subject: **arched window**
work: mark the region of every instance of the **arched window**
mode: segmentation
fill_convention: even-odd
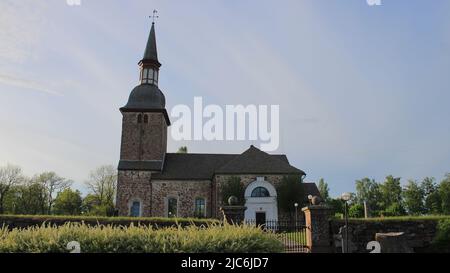
[[[168,207],[167,205],[168,211],[168,215],[166,215],[170,218],[173,217],[177,217],[177,199],[175,198],[169,198],[168,201]]]
[[[148,115],[145,114],[144,117],[144,123],[148,123]]]
[[[194,211],[195,217],[201,218],[206,216],[205,198],[196,198],[195,201],[195,209]]]
[[[252,197],[270,197],[269,191],[266,188],[262,187],[257,187],[252,191],[251,196]]]
[[[140,123],[142,123],[142,115],[140,114],[138,114],[137,118],[137,122]]]
[[[140,215],[140,202],[138,201],[133,201],[132,205],[130,209],[130,216],[133,217],[139,217]]]

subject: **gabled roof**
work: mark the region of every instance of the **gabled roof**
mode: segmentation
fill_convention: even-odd
[[[153,174],[152,179],[183,180],[211,180],[215,174],[291,174],[302,175],[306,173],[290,165],[285,155],[270,155],[252,146],[242,154],[211,154],[167,153],[165,158],[162,172]]]
[[[209,180],[213,177],[215,170],[237,156],[234,154],[200,154],[178,153],[167,153],[165,159],[162,173],[156,173],[152,175],[153,179],[185,180]]]
[[[226,164],[215,171],[216,174],[244,174],[248,173],[257,174],[293,174],[304,175],[304,172],[290,165],[286,157],[284,155],[284,159],[274,156],[260,150],[252,145],[249,149]]]

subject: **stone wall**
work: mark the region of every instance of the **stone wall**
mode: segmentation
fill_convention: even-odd
[[[120,158],[124,160],[162,160],[166,152],[167,144],[167,125],[163,113],[156,113],[123,112],[121,147],[121,154]],[[142,115],[141,123],[138,123],[138,115]],[[144,115],[148,116],[148,121],[144,123]]]
[[[147,171],[124,171],[122,170],[118,172],[117,192],[116,203],[116,209],[118,209],[119,216],[128,216],[130,213],[131,202],[135,201],[139,201],[141,205],[141,217],[148,217],[152,216],[151,211],[151,183],[150,185],[151,172]]]
[[[360,253],[370,252],[366,248],[368,242],[375,240],[375,233],[404,232],[406,248],[410,248],[412,252],[425,252],[429,251],[431,243],[436,234],[437,220],[388,220],[350,220],[349,223],[349,247],[353,252]],[[339,228],[345,225],[344,220],[332,220],[330,223],[332,234],[336,236],[339,232]],[[335,252],[341,252],[340,246]]]
[[[159,217],[167,217],[167,199],[172,197],[177,199],[178,210],[178,217],[194,217],[195,203],[195,198],[204,198],[206,206],[206,217],[211,217],[212,200],[211,193],[211,181],[207,180],[195,181],[191,180],[185,181],[179,181],[169,180],[165,181],[161,180],[155,180],[151,182],[153,195],[151,200],[153,209],[152,212],[152,216]]]

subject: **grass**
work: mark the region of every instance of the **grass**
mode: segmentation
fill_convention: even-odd
[[[307,244],[306,237],[306,231],[304,230],[300,230],[302,231],[293,232],[289,232],[277,234],[277,237],[282,240],[292,241],[301,245],[305,245]]]
[[[91,226],[81,223],[67,223],[62,226],[43,225],[39,227],[31,227],[24,229],[17,228],[10,230],[5,227],[0,228],[0,253],[68,253],[67,244],[72,241],[79,242],[82,253],[211,253],[258,253],[283,252],[283,244],[272,234],[263,232],[260,228],[247,226],[223,225],[212,224],[205,227],[190,226],[186,227],[172,227],[156,229],[150,226],[139,226],[133,225],[116,227],[118,226],[104,225]]]

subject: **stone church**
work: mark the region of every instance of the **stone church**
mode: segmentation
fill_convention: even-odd
[[[160,63],[158,59],[154,23],[152,25],[143,59],[139,62],[140,72],[140,84],[133,89],[129,96],[127,104],[119,109],[123,115],[120,157],[118,168],[118,176],[116,206],[120,216],[169,217],[196,217],[221,218],[220,209],[224,199],[221,190],[230,179],[240,179],[245,189],[245,220],[276,220],[284,218],[278,208],[276,187],[287,174],[297,176],[307,200],[308,195],[319,195],[315,184],[302,182],[305,172],[291,165],[285,155],[271,155],[252,146],[241,154],[206,154],[184,153],[167,153],[167,132],[170,121],[165,105],[165,96],[158,86]]]

